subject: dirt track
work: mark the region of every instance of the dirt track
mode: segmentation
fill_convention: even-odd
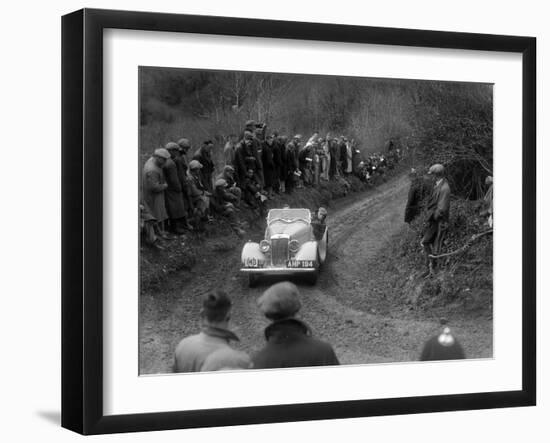
[[[399,177],[364,195],[355,194],[329,211],[329,256],[316,286],[300,285],[303,308],[300,315],[311,327],[315,335],[331,343],[342,363],[371,363],[417,360],[423,341],[439,329],[437,318],[415,318],[399,307],[389,315],[380,315],[374,299],[369,305],[369,266],[392,237],[402,229],[406,229],[402,220],[409,182],[406,177]],[[140,373],[145,374],[170,372],[175,346],[181,338],[197,331],[200,296],[210,289],[222,287],[230,293],[233,299],[232,328],[241,339],[240,347],[250,353],[264,346],[263,330],[268,323],[256,309],[256,299],[271,282],[267,281],[256,288],[250,290],[238,272],[240,251],[213,253],[195,266],[192,273],[175,274],[161,291],[154,294],[142,294],[140,306]],[[450,318],[453,329],[471,358],[492,357],[492,320],[479,318],[468,320]]]

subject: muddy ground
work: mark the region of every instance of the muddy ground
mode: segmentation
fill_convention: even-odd
[[[356,193],[334,204],[329,211],[329,255],[316,286],[299,283],[303,306],[299,316],[311,326],[316,336],[332,344],[341,363],[348,364],[413,361],[417,359],[424,341],[440,329],[439,318],[444,315],[465,349],[469,358],[492,357],[492,316],[488,314],[469,316],[453,310],[434,313],[413,311],[408,305],[396,301],[394,308],[388,311],[387,306],[391,301],[374,286],[369,270],[379,255],[401,231],[409,228],[403,222],[403,215],[409,184],[407,176],[400,176],[366,193]],[[267,280],[251,290],[245,278],[239,275],[240,259],[240,248],[225,250],[205,241],[204,250],[192,270],[182,270],[171,275],[160,287],[143,291],[140,298],[140,374],[170,373],[174,348],[182,337],[198,332],[199,323],[200,298],[205,292],[218,287],[225,289],[233,298],[232,328],[242,340],[237,346],[251,354],[264,345],[263,330],[268,323],[256,308],[256,299],[273,280]],[[253,240],[260,241],[262,231],[258,230]],[[390,273],[383,278],[393,278]]]

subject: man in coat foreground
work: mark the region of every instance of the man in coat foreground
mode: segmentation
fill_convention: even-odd
[[[233,332],[229,330],[229,324],[232,304],[230,298],[224,291],[219,290],[206,295],[203,300],[203,305],[200,313],[201,317],[201,333],[187,337],[180,341],[175,350],[174,372],[197,372],[205,370],[204,365],[208,357],[215,352],[220,350],[233,351],[229,344],[232,341],[238,341],[239,339]],[[222,368],[210,363],[210,370],[217,370]]]
[[[271,368],[283,368],[334,365],[340,365],[331,345],[312,336],[312,332],[308,325],[295,317],[301,307],[298,289],[292,282],[280,282],[268,288],[258,300],[259,310],[272,322],[264,331],[267,342],[264,348],[253,357],[253,365],[254,369]]]
[[[430,255],[437,255],[440,251],[441,245],[448,227],[450,208],[450,198],[451,192],[449,184],[444,175],[444,166],[440,164],[435,164],[430,167],[428,174],[434,178],[435,184],[433,188],[427,204],[427,225],[421,243],[425,253],[427,269],[424,276],[433,274],[435,267],[435,260],[430,258]]]

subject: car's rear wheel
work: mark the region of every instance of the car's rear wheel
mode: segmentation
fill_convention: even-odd
[[[248,278],[249,287],[252,288],[257,286],[259,282],[259,275],[254,274],[250,274],[249,273]]]

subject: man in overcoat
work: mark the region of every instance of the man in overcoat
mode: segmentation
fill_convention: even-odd
[[[186,217],[182,184],[178,172],[178,168],[176,161],[180,155],[178,143],[168,142],[165,147],[170,154],[171,158],[167,159],[163,168],[167,185],[165,192],[165,200],[167,212],[169,217],[171,230],[176,234],[183,234],[184,228],[188,225]]]
[[[307,324],[295,317],[301,307],[298,289],[292,282],[280,282],[267,289],[258,300],[259,310],[272,322],[264,331],[267,345],[252,357],[254,369],[271,368],[286,368],[331,365],[339,365],[339,362],[331,345],[314,337],[310,328]]]
[[[257,153],[254,147],[253,133],[246,131],[243,139],[237,144],[235,152],[235,163],[239,187],[243,188],[243,184],[247,177],[247,170],[252,169],[259,182],[260,180],[260,176],[259,171],[261,167],[260,163],[257,157]]]
[[[425,276],[430,275],[434,272],[436,263],[435,260],[430,258],[430,255],[436,255],[439,253],[448,225],[450,210],[450,202],[451,190],[448,182],[444,176],[444,166],[440,164],[435,164],[430,167],[428,174],[434,179],[434,185],[429,199],[427,205],[427,223],[421,243],[426,257],[426,268]]]
[[[207,139],[200,148],[195,152],[193,156],[193,160],[199,161],[202,166],[201,172],[203,184],[207,187],[207,189],[211,192],[213,188],[212,177],[214,170],[214,164],[212,158],[211,153],[213,146],[213,141]]]
[[[421,214],[423,205],[426,203],[426,199],[430,196],[431,192],[430,184],[425,175],[413,168],[409,175],[411,182],[408,194],[407,202],[405,210],[404,221],[409,224]]]
[[[262,163],[264,182],[264,188],[270,198],[273,196],[273,192],[275,177],[275,167],[273,150],[274,144],[274,135],[270,134],[266,138],[262,143]]]
[[[166,237],[164,224],[168,217],[165,204],[165,192],[168,186],[165,179],[163,168],[166,162],[170,157],[169,153],[165,148],[160,148],[155,150],[152,156],[148,159],[143,168],[142,177],[142,194],[143,200],[152,215],[156,220],[155,228],[159,236]]]
[[[182,187],[182,191],[184,199],[184,203],[188,217],[192,216],[193,206],[190,196],[187,171],[188,171],[189,164],[187,158],[187,154],[191,146],[189,140],[185,138],[181,138],[177,143],[179,147],[180,155],[175,158],[174,160],[176,164],[178,172],[178,176]]]

